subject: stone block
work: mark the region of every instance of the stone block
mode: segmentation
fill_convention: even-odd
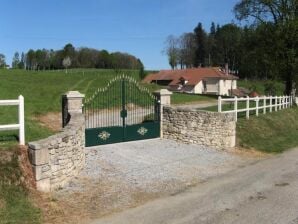
[[[35,177],[35,180],[38,181],[44,179],[49,178],[51,173],[50,170],[51,169],[46,168],[50,165],[44,165],[38,166],[32,165],[33,172]]]
[[[44,179],[36,181],[36,186],[38,191],[45,192],[50,192],[51,190],[50,178],[45,178],[47,179]]]
[[[37,166],[40,165],[47,164],[49,161],[49,150],[47,148],[36,150],[32,150],[30,147],[29,154],[30,154],[31,162],[32,164]]]

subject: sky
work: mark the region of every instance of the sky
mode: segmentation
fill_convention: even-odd
[[[236,21],[232,11],[233,7],[239,0],[25,0],[1,0],[0,37],[0,52],[6,56],[6,62],[10,65],[15,52],[26,52],[30,49],[62,49],[67,43],[71,43],[76,47],[87,47],[99,49],[105,49],[110,52],[119,51],[129,53],[141,59],[146,69],[164,69],[169,68],[167,57],[163,52],[167,36],[172,35],[178,36],[186,32],[191,32],[200,21],[208,33],[212,21],[221,25]]]

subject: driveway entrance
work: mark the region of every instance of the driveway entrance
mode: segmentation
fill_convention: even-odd
[[[84,214],[88,217],[95,218],[118,211],[143,204],[148,201],[161,197],[178,194],[205,181],[209,178],[225,173],[252,160],[230,152],[220,151],[205,147],[196,145],[192,145],[180,144],[174,141],[155,139],[137,141],[105,145],[86,149],[86,167],[76,180],[70,183],[68,187],[56,193],[62,204],[65,203],[69,204],[72,209],[77,209],[79,214]]]

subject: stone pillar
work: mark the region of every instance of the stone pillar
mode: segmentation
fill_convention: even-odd
[[[166,89],[160,89],[162,90],[155,91],[154,94],[158,99],[160,104],[160,138],[163,138],[163,106],[170,106],[171,104],[171,98],[172,92],[171,92]]]
[[[50,184],[50,179],[51,173],[49,163],[50,160],[49,151],[47,148],[43,148],[40,144],[35,144],[31,142],[29,142],[28,147],[29,153],[29,157],[32,167],[35,178],[37,191],[38,190],[44,192],[49,192],[51,187]]]
[[[75,91],[70,91],[66,93],[68,109],[68,113],[72,114],[73,113],[82,113],[83,100],[85,96],[86,95],[79,93],[81,92]]]
[[[166,89],[162,89],[157,91],[156,92],[155,90],[154,95],[157,96],[158,100],[159,100],[161,105],[164,106],[169,106],[171,103],[171,98],[172,92],[171,92]]]

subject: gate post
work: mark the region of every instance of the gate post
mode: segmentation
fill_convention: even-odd
[[[70,119],[70,115],[74,113],[78,113],[82,114],[83,113],[82,108],[83,104],[83,100],[85,96],[85,95],[77,91],[70,91],[63,95],[62,96],[62,126],[65,127],[68,123]]]
[[[86,95],[79,93],[81,92],[75,91],[68,91],[66,95],[68,102],[68,111],[70,114],[73,113],[82,113],[83,100],[85,96]]]
[[[167,106],[171,105],[171,98],[172,92],[171,92],[166,89],[160,89],[162,90],[158,90],[153,93],[157,98],[159,102],[160,106],[160,138],[163,138],[163,106]]]

